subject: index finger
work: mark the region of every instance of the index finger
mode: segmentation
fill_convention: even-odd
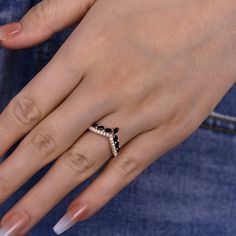
[[[22,91],[12,99],[0,115],[0,157],[18,140],[26,134],[48,114],[60,104],[74,89],[81,81],[83,74],[81,62],[77,60],[78,67],[74,70],[69,62],[68,64],[69,57],[73,57],[67,52],[67,47],[64,45],[44,69],[38,73]]]

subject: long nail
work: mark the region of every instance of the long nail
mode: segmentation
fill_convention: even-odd
[[[23,212],[16,212],[16,213],[12,215],[4,221],[1,224],[0,232],[0,236],[17,236],[23,229],[28,223],[29,221],[29,216],[27,213]]]
[[[78,205],[69,210],[59,221],[53,228],[54,232],[58,235],[59,235],[65,232],[66,231],[79,221],[87,214],[88,210],[87,206],[85,205],[82,206]]]
[[[15,22],[13,23],[7,24],[3,26],[0,27],[0,41],[5,41],[11,38],[12,38],[18,34],[21,30],[21,24],[19,22]]]

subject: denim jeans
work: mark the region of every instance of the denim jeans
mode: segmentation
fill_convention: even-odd
[[[212,115],[204,121],[201,127],[185,141],[174,149],[170,151],[143,172],[139,177],[123,190],[95,215],[86,221],[79,223],[63,235],[68,236],[145,236],[236,236],[236,113],[236,86],[234,86],[219,104]],[[44,43],[29,49],[16,51],[4,49],[0,49],[0,111],[4,108],[7,104],[33,77],[36,73],[44,67],[70,33],[72,28],[59,33]],[[96,174],[72,192],[62,201],[41,221],[31,231],[28,235],[32,236],[53,235],[52,227],[64,213],[70,201],[76,197],[84,187],[90,183],[96,176]],[[0,24],[17,20],[31,7],[38,2],[29,0],[0,0]],[[50,167],[50,165],[40,171],[34,176],[2,205],[0,210],[1,216],[11,208],[46,172]],[[17,145],[17,144],[3,157],[7,158]]]

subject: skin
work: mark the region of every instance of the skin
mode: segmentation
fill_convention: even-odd
[[[220,101],[236,81],[236,0],[230,0],[175,0],[171,1],[157,0],[103,0],[91,1],[63,0],[48,0],[42,2],[29,11],[20,21],[21,31],[0,43],[5,47],[18,49],[32,46],[46,40],[54,33],[82,19],[81,23],[74,31],[49,63],[20,93],[16,95],[0,115],[0,155],[4,154],[17,140],[24,136],[18,147],[0,166],[0,203],[5,200],[42,167],[55,160],[56,162],[46,175],[3,217],[2,223],[16,212],[27,212],[29,219],[27,225],[21,230],[21,234],[25,234],[56,204],[73,189],[78,186],[106,163],[105,169],[71,204],[68,209],[81,204],[88,206],[86,214],[75,222],[86,219],[94,214],[144,170],[165,153],[180,143],[194,132]],[[112,154],[107,140],[86,130],[94,121],[109,127],[120,127],[119,133],[121,148],[118,158],[111,158]]]

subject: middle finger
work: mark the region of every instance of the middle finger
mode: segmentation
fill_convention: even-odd
[[[35,173],[40,169],[55,159],[72,145],[81,135],[88,128],[90,124],[99,119],[103,116],[112,113],[112,101],[108,102],[103,95],[98,92],[94,93],[91,86],[83,81],[73,93],[55,110],[45,119],[34,128],[22,141],[17,148],[0,166],[0,202],[3,202],[7,198]]]
[[[74,145],[61,156],[46,175],[4,216],[1,222],[1,230],[5,232],[9,232],[14,229],[16,224],[20,224],[20,228],[19,233],[23,227],[23,229],[20,235],[25,234],[54,206],[72,190],[96,172],[108,159],[111,155],[111,150],[109,146],[109,142],[106,138],[93,134],[90,132],[86,132],[76,141]],[[124,110],[120,110],[103,118],[97,122],[100,124],[109,125],[109,127],[116,127],[117,123],[121,129],[119,133],[119,142],[123,149],[127,142],[128,142],[147,129],[147,125],[143,122],[145,115],[136,112],[132,112]],[[23,222],[12,222],[11,217],[18,215],[20,219],[25,212],[28,215],[23,218],[27,219]]]

